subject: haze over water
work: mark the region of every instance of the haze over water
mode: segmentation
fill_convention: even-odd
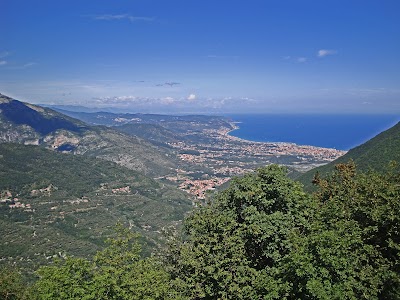
[[[233,121],[238,122],[239,129],[229,133],[233,136],[253,141],[266,142],[289,142],[301,145],[310,145],[329,148],[335,148],[341,150],[348,150],[357,146],[372,138],[381,132],[393,126],[400,120],[400,116],[396,115],[279,115],[257,114],[250,114],[236,115],[228,115]]]

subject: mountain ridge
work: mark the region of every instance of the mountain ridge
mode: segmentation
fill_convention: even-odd
[[[19,101],[4,95],[0,95],[0,142],[10,142],[42,146],[50,149],[77,154],[84,154],[116,162],[131,169],[156,177],[162,174],[168,174],[174,171],[175,162],[167,150],[158,148],[141,138],[133,136],[102,126],[91,126],[79,120],[50,109]]]
[[[346,154],[327,164],[313,169],[296,178],[297,180],[304,184],[308,189],[311,189],[311,183],[314,176],[317,172],[321,176],[325,176],[334,170],[335,165],[349,162],[351,159],[356,164],[357,170],[365,172],[371,169],[380,172],[385,171],[389,165],[390,161],[394,161],[400,163],[400,137],[400,122],[380,133],[366,142],[356,147],[349,150]]]

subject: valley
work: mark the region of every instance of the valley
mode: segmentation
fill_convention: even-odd
[[[127,225],[131,229],[141,234],[145,252],[149,255],[158,245],[162,244],[162,231],[170,226],[178,226],[192,206],[191,202],[184,193],[170,185],[156,181],[137,172],[107,161],[84,156],[61,153],[30,145],[3,143],[0,147],[0,218],[2,241],[0,245],[0,264],[14,264],[30,267],[44,263],[56,257],[73,256],[85,257],[93,254],[104,246],[104,240],[111,234],[116,223],[120,222]]]
[[[313,168],[330,162],[346,153],[340,150],[288,143],[281,143],[253,142],[234,137],[228,134],[238,126],[228,118],[216,116],[182,116],[139,114],[114,114],[109,112],[85,113],[67,111],[62,109],[56,108],[61,112],[93,125],[104,125],[127,134],[145,139],[160,149],[169,150],[169,157],[174,158],[177,166],[171,173],[156,178],[170,180],[182,190],[187,192],[198,200],[205,200],[207,195],[215,189],[229,181],[233,176],[240,176],[257,168],[274,163],[286,166],[292,174],[301,174]]]
[[[200,203],[209,200],[214,191],[226,188],[233,177],[243,175],[263,166],[275,163],[287,166],[292,175],[298,174],[317,166],[331,161],[345,153],[337,150],[283,143],[261,143],[242,140],[228,134],[237,127],[230,119],[216,116],[181,116],[130,114],[58,112],[51,109],[18,101],[0,94],[0,188],[1,232],[5,242],[0,245],[1,255],[0,262],[5,264],[16,263],[32,268],[55,257],[91,255],[103,247],[103,242],[118,221],[142,235],[145,251],[148,255],[164,243],[162,231],[180,226],[187,213]]]

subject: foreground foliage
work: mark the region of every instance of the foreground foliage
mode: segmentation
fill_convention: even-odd
[[[137,241],[137,236],[121,226],[118,226],[117,237],[108,241],[109,246],[95,255],[93,261],[77,258],[69,258],[58,265],[54,266],[43,267],[38,270],[39,279],[33,287],[33,293],[37,299],[143,299],[170,299],[174,297],[174,292],[170,287],[169,274],[165,272],[159,262],[151,258],[140,259],[141,248]]]
[[[40,277],[30,292],[30,299],[400,299],[400,174],[395,164],[385,175],[372,172],[357,174],[354,163],[336,165],[336,170],[327,178],[314,177],[314,181],[319,191],[312,195],[305,193],[300,184],[287,178],[285,169],[274,165],[260,169],[255,173],[234,180],[228,189],[218,194],[213,201],[194,210],[185,221],[183,233],[170,237],[169,246],[159,261],[153,258],[141,259],[139,246],[134,235],[128,230],[119,227],[117,238],[110,240],[109,246],[94,257],[92,261],[76,258],[70,258],[54,266],[42,267],[38,272]],[[23,299],[23,294],[15,293],[15,299]],[[7,293],[14,295],[8,288]]]
[[[312,196],[305,194],[300,185],[288,179],[283,168],[272,166],[259,170],[256,174],[234,180],[229,189],[219,194],[214,202],[198,209],[186,220],[185,229],[186,239],[175,242],[175,248],[165,257],[170,266],[170,271],[189,299],[396,299],[400,298],[399,240],[400,182],[399,173],[394,171],[382,175],[375,173],[357,174],[353,163],[337,165],[335,172],[327,179],[315,178],[320,190]]]

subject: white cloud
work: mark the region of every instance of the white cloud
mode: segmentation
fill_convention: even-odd
[[[187,98],[187,100],[192,101],[194,101],[196,99],[196,95],[194,94],[190,94]]]
[[[205,109],[205,112],[208,108],[217,109],[227,107],[239,107],[245,103],[249,105],[257,105],[258,101],[248,97],[235,97],[213,98],[201,98],[201,101],[193,101],[199,98],[195,94],[191,94],[187,97],[169,97],[171,96],[157,98],[157,97],[126,96],[97,97],[93,98],[95,106],[101,107],[102,106],[109,106],[123,108],[129,108],[133,107],[138,108],[156,109],[160,108],[165,109],[169,109],[166,107],[177,109]]]
[[[0,66],[8,64],[7,63],[7,61],[1,60],[0,62]]]
[[[132,105],[145,106],[164,105],[168,105],[177,104],[180,100],[172,97],[154,98],[150,97],[132,96],[112,96],[110,97],[99,97],[91,98],[99,105],[110,105],[118,107],[123,107]]]
[[[297,62],[302,63],[306,62],[307,60],[307,58],[305,57],[299,57],[297,60]]]
[[[177,101],[172,97],[164,97],[166,98],[161,98],[160,101],[160,103],[165,104],[171,104]]]
[[[154,18],[152,17],[142,17],[134,16],[127,14],[118,14],[114,15],[110,14],[106,14],[104,15],[99,15],[91,16],[93,19],[98,20],[104,20],[108,21],[117,20],[122,20],[126,19],[132,22],[139,21],[154,21]]]
[[[337,53],[337,51],[336,50],[320,49],[317,54],[318,57],[324,57],[329,55],[333,55]]]
[[[92,98],[97,102],[103,104],[122,104],[140,102],[148,102],[148,98],[142,98],[134,96],[113,96],[111,97],[100,97]]]

